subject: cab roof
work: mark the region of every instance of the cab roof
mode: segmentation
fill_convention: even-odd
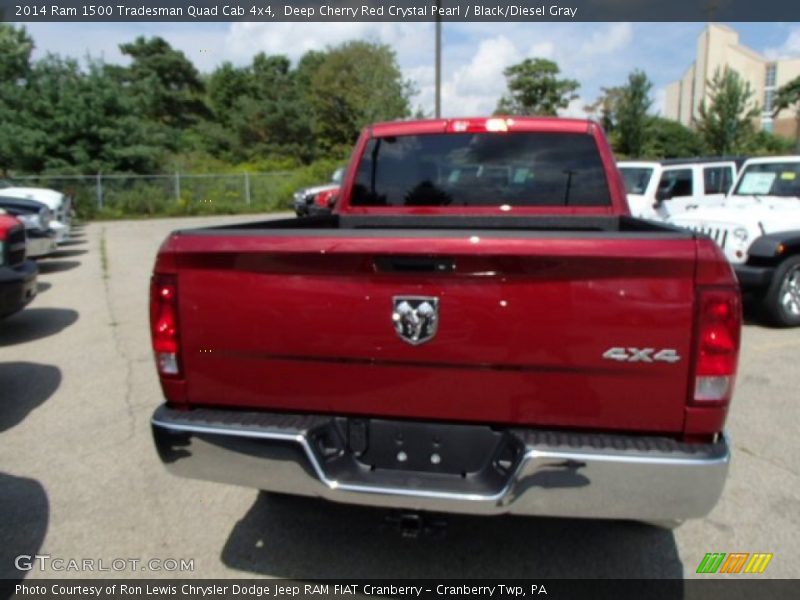
[[[552,117],[502,116],[491,117],[464,117],[445,119],[433,119],[385,122],[373,124],[366,129],[375,137],[444,133],[487,132],[520,131],[537,132],[572,133],[590,133],[595,124],[592,120],[583,119]]]

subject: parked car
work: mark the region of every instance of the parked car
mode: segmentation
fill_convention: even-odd
[[[8,198],[12,197],[38,201],[48,206],[52,213],[51,227],[56,233],[56,242],[60,243],[66,240],[70,231],[72,216],[72,205],[70,197],[58,191],[44,188],[28,187],[8,187],[2,189],[2,196]]]
[[[293,200],[293,206],[297,216],[308,216],[310,211],[310,207],[314,205],[314,199],[319,193],[338,188],[341,184],[342,179],[344,172],[344,166],[335,170],[332,175],[329,183],[303,188],[294,193]]]
[[[674,159],[658,161],[622,161],[617,164],[624,179],[631,213],[636,217],[663,221],[671,216],[704,206],[718,205],[724,198],[736,177],[738,167],[745,159],[737,158],[708,158]]]
[[[800,155],[750,159],[745,163],[732,191],[719,206],[700,209],[670,218],[669,223],[706,234],[715,240],[733,266],[743,290],[755,295],[767,319],[777,326],[800,326]]]
[[[159,378],[166,401],[151,418],[156,446],[167,468],[179,475],[363,505],[462,513],[540,515],[644,520],[664,524],[708,514],[721,494],[730,457],[724,426],[736,374],[741,320],[739,288],[721,250],[706,236],[630,217],[621,177],[601,128],[586,120],[518,117],[382,123],[363,130],[333,214],[319,219],[266,221],[177,232],[164,241],[156,260],[151,289],[151,333]],[[477,163],[485,167],[451,179],[454,168]],[[298,297],[322,309],[298,311]]]
[[[330,214],[333,209],[338,198],[340,187],[336,186],[337,187],[332,187],[318,193],[314,198],[312,203],[308,207],[308,216],[318,216],[328,214]]]
[[[37,291],[37,268],[34,262],[26,259],[26,245],[25,228],[18,219],[0,210],[0,319],[9,316],[19,311],[35,298]]]
[[[27,242],[26,253],[29,258],[39,258],[49,255],[57,249],[56,238],[56,232],[50,228],[51,218],[50,209],[44,204],[36,201],[17,198],[7,198],[2,195],[3,190],[0,190],[0,208],[19,219],[25,225]]]

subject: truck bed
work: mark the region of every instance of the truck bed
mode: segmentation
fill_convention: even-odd
[[[472,216],[468,215],[436,216],[427,215],[417,216],[374,216],[330,214],[310,217],[257,221],[176,231],[180,234],[210,234],[226,232],[251,232],[255,230],[274,233],[288,230],[302,235],[302,231],[324,232],[364,230],[400,230],[404,232],[423,231],[429,236],[431,230],[445,233],[452,230],[454,236],[466,230],[501,232],[505,231],[522,232],[527,231],[540,233],[587,232],[620,233],[624,234],[647,233],[662,236],[669,234],[691,237],[691,233],[682,228],[622,215],[594,216],[573,215],[559,216],[537,215],[511,216]]]

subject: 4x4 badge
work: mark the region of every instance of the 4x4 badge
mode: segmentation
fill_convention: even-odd
[[[402,340],[412,345],[418,345],[431,340],[437,332],[439,299],[435,297],[413,296],[394,296],[393,303],[392,321],[396,332]]]
[[[658,361],[670,363],[680,362],[681,358],[675,349],[664,348],[666,349],[623,347],[612,347],[602,354],[603,358],[623,362],[637,362],[652,363]]]

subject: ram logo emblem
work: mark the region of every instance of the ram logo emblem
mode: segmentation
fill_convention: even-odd
[[[394,296],[393,301],[392,321],[396,332],[402,340],[412,345],[419,345],[431,340],[437,331],[438,323],[438,312],[439,300],[435,297],[409,296]]]
[[[667,348],[658,350],[654,348],[616,347],[612,347],[603,353],[603,358],[620,362],[635,362],[652,363],[657,361],[671,363],[678,363],[681,359],[676,350]]]

